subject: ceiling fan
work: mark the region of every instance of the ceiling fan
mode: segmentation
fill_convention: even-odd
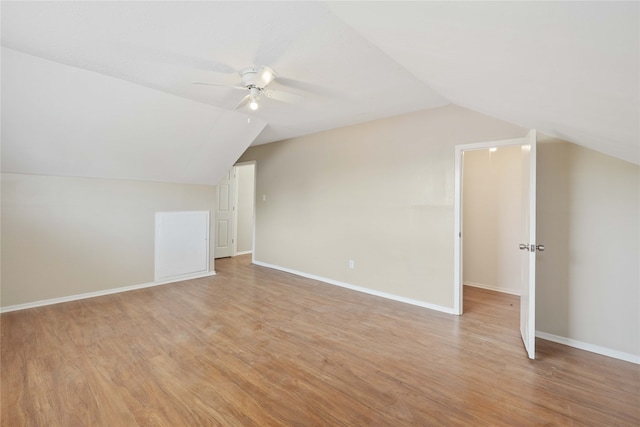
[[[242,79],[242,86],[230,86],[221,84],[205,82],[194,81],[193,84],[227,87],[235,89],[244,90],[249,92],[234,109],[239,109],[244,107],[248,102],[250,110],[254,111],[259,108],[258,102],[262,94],[267,98],[289,103],[295,103],[303,97],[290,93],[266,88],[272,82],[273,82],[277,75],[273,69],[267,66],[243,68],[239,73]]]

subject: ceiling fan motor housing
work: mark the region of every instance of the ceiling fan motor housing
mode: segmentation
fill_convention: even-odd
[[[244,69],[240,71],[241,78],[245,86],[250,89],[253,87],[260,89],[263,89],[275,78],[276,74],[274,70],[269,67],[263,66],[259,67],[253,67]]]

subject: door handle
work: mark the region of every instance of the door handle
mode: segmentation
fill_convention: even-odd
[[[545,250],[545,249],[544,245],[540,244],[540,245],[519,244],[519,248],[520,250],[524,250],[532,252],[535,252],[536,250],[541,252]]]

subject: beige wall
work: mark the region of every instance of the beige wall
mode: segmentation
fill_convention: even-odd
[[[237,214],[237,244],[236,251],[243,253],[252,251],[253,245],[253,223],[254,201],[255,197],[254,190],[254,177],[255,165],[241,165],[237,166],[237,191],[238,195]]]
[[[148,182],[11,174],[3,173],[2,178],[2,238],[1,303],[3,307],[145,283],[154,282],[154,214],[158,211],[205,210],[214,211],[215,186],[155,183]],[[209,266],[213,271],[213,260]]]
[[[538,176],[537,229],[538,241],[547,247],[537,258],[537,329],[555,335],[612,349],[634,355],[640,355],[640,195],[640,167],[576,145],[557,141],[538,144]]]
[[[240,161],[257,160],[256,259],[263,262],[444,307],[453,307],[453,165],[454,145],[524,136],[526,130],[453,105],[251,148]],[[546,244],[546,252],[539,253],[537,271],[537,330],[634,355],[640,355],[640,174],[638,166],[562,141],[538,144],[538,243]],[[153,282],[153,243],[155,211],[214,210],[215,186],[206,186],[10,174],[2,174],[2,307],[144,283]],[[355,259],[355,270],[348,269],[348,259]]]
[[[256,160],[257,187],[255,259],[262,262],[381,292],[449,308],[453,308],[453,212],[454,190],[454,145],[459,144],[522,137],[526,133],[525,129],[455,106],[447,106],[251,148],[241,157],[241,161]],[[348,260],[355,260],[355,269],[348,269]]]
[[[453,181],[454,145],[521,137],[527,130],[456,106],[448,106],[251,148],[242,156],[241,161],[257,160],[255,260],[312,275],[445,307],[453,307]],[[537,270],[537,331],[633,355],[640,355],[639,205],[639,167],[568,143],[541,143],[538,147],[538,242],[546,245],[546,252],[539,253]],[[355,270],[348,269],[348,259],[355,260]]]
[[[491,153],[488,149],[464,151],[463,198],[463,283],[514,294],[520,295],[520,280],[521,252],[517,249],[521,234],[521,146],[504,146]]]

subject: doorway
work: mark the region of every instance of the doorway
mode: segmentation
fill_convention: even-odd
[[[218,184],[216,190],[215,241],[215,259],[253,253],[254,239],[255,183],[255,162],[238,163],[230,169]]]
[[[490,161],[500,148],[515,146],[520,151],[520,217],[515,221],[520,224],[517,231],[512,227],[513,236],[505,236],[501,239],[493,235],[493,240],[500,246],[506,245],[505,250],[517,254],[518,261],[512,261],[512,265],[519,266],[518,282],[520,294],[520,330],[525,348],[530,358],[535,359],[535,258],[536,250],[543,250],[542,245],[536,245],[535,233],[536,157],[536,131],[532,130],[523,138],[456,146],[455,170],[454,245],[454,313],[461,315],[463,311],[463,296],[465,239],[468,233],[464,229],[464,206],[463,187],[465,183],[465,158],[479,157]],[[478,252],[490,252],[484,246],[483,235],[487,239],[486,224],[481,223],[475,227],[478,241],[475,246],[466,250],[467,254],[474,254]],[[484,198],[496,199],[497,188],[495,182],[484,189]],[[493,251],[493,266],[506,262],[499,257],[499,251]],[[508,266],[500,265],[501,274],[509,271]],[[495,272],[493,270],[493,287],[496,288]],[[507,280],[513,280],[514,275],[507,275]],[[477,267],[481,270],[484,266],[481,261]],[[481,200],[477,203],[488,203],[487,200]],[[477,154],[473,153],[481,150],[487,150]],[[471,229],[469,238],[474,236]],[[491,273],[487,274],[483,277],[491,277]],[[494,206],[493,213],[488,215],[496,215]]]
[[[236,248],[235,255],[253,254],[254,244],[254,224],[255,202],[255,162],[248,162],[246,163],[240,163],[235,166],[236,172],[236,211],[235,222]]]
[[[521,146],[507,146],[465,151],[463,155],[462,220],[464,232],[462,250],[462,281],[464,286],[470,286],[520,296],[520,253],[517,249],[520,242],[521,212]]]

